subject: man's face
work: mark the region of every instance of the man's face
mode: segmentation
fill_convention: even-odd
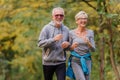
[[[52,14],[52,18],[56,25],[57,24],[59,25],[63,23],[62,22],[64,19],[64,14],[62,10],[55,10],[53,16]]]

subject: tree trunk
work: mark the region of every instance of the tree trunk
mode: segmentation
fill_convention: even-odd
[[[100,50],[100,80],[104,80],[104,37],[102,37],[100,41],[101,45],[99,46],[101,47]]]
[[[112,41],[113,37],[112,29],[111,24],[112,26],[111,22],[111,21],[112,20],[108,19],[108,24],[110,31],[109,29],[110,36],[109,34],[110,38],[109,44],[110,48],[110,58],[111,64],[117,78],[117,80],[120,80],[119,72],[118,71],[117,67],[115,63],[114,56],[113,43],[113,39]]]

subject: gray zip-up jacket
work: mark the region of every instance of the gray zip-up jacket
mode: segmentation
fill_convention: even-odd
[[[69,37],[68,39],[69,33],[69,29],[65,26],[62,24],[63,25],[59,28],[56,28],[54,23],[52,20],[49,24],[45,25],[40,34],[38,42],[38,46],[42,48],[42,61],[43,65],[55,65],[63,63],[65,63],[66,59],[66,55],[65,50],[61,47],[61,43],[64,41],[68,41]],[[63,39],[59,41],[54,41],[53,37],[57,35],[58,34],[63,34]]]

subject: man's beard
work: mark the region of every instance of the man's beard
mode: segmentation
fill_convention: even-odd
[[[62,21],[55,21],[55,23],[58,25],[60,25],[64,22]]]

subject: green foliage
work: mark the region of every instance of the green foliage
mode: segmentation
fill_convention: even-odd
[[[119,15],[120,10],[120,6],[117,2],[113,2],[111,3],[115,5],[110,7],[112,9],[114,8],[113,12],[110,12],[112,10],[109,10],[109,14],[104,13],[104,7],[101,6],[97,11],[97,5],[101,3],[104,0],[94,0],[88,1],[90,5],[94,6],[92,7],[91,7],[82,0],[83,1],[75,0],[38,0],[1,0],[0,3],[0,54],[0,80],[44,80],[43,77],[42,67],[41,54],[41,49],[37,46],[37,42],[39,34],[44,25],[48,23],[51,19],[51,11],[53,7],[60,6],[64,8],[65,10],[65,18],[64,22],[70,29],[74,29],[76,26],[74,17],[76,13],[80,11],[81,10],[83,10],[87,12],[89,16],[89,20],[88,27],[89,28],[95,31],[95,36],[96,46],[97,48],[95,53],[92,53],[93,59],[93,68],[91,78],[93,80],[99,79],[99,51],[100,53],[99,46],[100,48],[99,43],[100,45],[99,39],[104,36],[106,41],[105,48],[105,59],[106,67],[105,72],[106,80],[115,80],[114,77],[113,71],[111,71],[111,67],[109,64],[110,62],[109,57],[109,53],[108,48],[107,41],[109,41],[109,38],[108,33],[109,27],[104,27],[104,29],[102,33],[98,33],[101,28],[99,25],[98,21],[99,17],[98,15],[100,14],[104,14],[105,18],[104,16],[103,22],[105,23],[107,18],[109,18],[113,19],[113,30],[114,35],[113,37],[114,41],[114,45],[116,64],[120,63],[120,60],[118,56],[120,56],[120,50],[119,52],[120,46],[118,45],[120,42],[119,35],[115,35],[120,33],[120,13]]]

